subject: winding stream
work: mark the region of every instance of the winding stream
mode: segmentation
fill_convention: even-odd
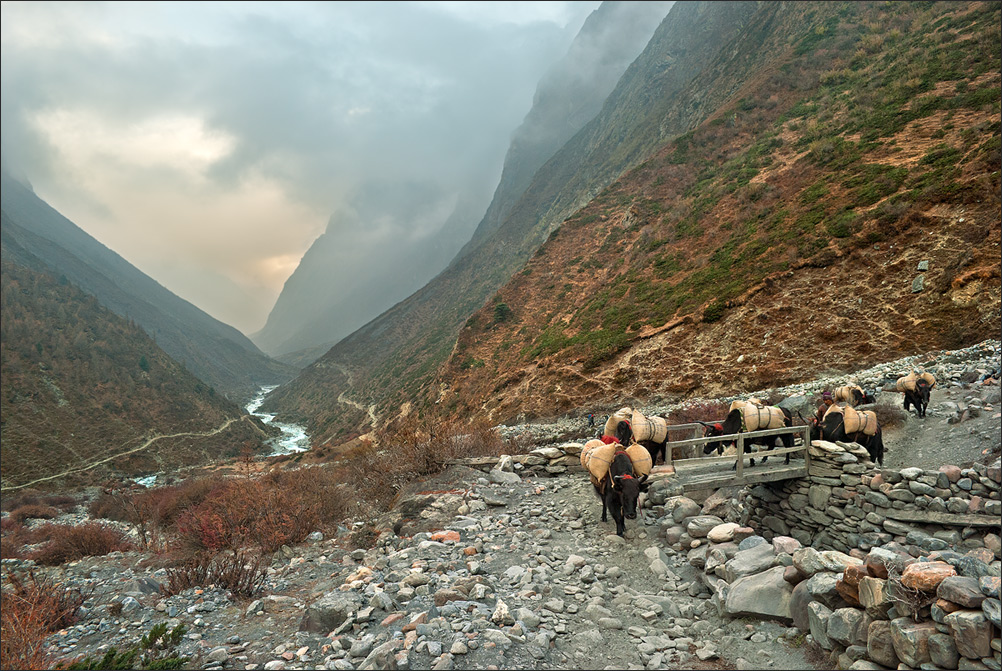
[[[266,442],[273,448],[271,456],[302,452],[310,450],[310,439],[304,427],[297,424],[290,424],[274,421],[275,414],[257,412],[267,395],[277,387],[276,385],[262,386],[258,393],[245,407],[248,413],[260,419],[264,424],[274,424],[282,431],[282,435]]]
[[[294,453],[304,452],[310,449],[310,440],[305,428],[300,425],[274,422],[275,414],[257,412],[266,397],[277,385],[261,386],[257,394],[245,407],[247,413],[259,418],[264,424],[274,424],[282,431],[282,435],[268,440],[266,444],[273,448],[269,456],[275,456]],[[133,479],[135,482],[146,487],[152,487],[156,483],[159,473]]]

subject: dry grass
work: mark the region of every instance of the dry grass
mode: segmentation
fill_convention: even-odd
[[[0,608],[0,667],[7,669],[52,669],[55,661],[45,647],[45,639],[52,633],[70,625],[75,621],[76,614],[86,597],[79,589],[70,589],[62,585],[52,583],[50,579],[37,577],[33,571],[25,578],[11,572],[4,586],[2,604]]]

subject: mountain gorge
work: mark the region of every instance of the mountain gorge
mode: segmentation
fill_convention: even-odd
[[[2,268],[2,316],[0,322],[0,361],[2,365],[2,449],[4,491],[11,491],[30,484],[42,487],[54,479],[62,486],[97,483],[113,474],[130,476],[200,464],[261,451],[269,429],[250,417],[241,418],[241,409],[204,384],[166,354],[139,326],[118,316],[65,279],[8,260],[27,256],[23,249],[14,249],[5,241]]]
[[[43,272],[49,272],[96,296],[102,305],[139,325],[174,359],[185,366],[203,382],[225,396],[237,400],[249,398],[264,384],[277,384],[293,377],[297,369],[267,357],[245,336],[234,328],[222,323],[171,292],[81,229],[38,197],[31,189],[4,170],[2,174],[2,209],[4,216],[2,230],[5,257]]]
[[[598,114],[537,171],[502,223],[473,249],[469,248],[429,284],[337,344],[331,351],[269,397],[265,408],[311,424],[311,432],[321,442],[352,432],[367,421],[366,413],[345,404],[329,402],[349,395],[362,407],[375,405],[382,415],[394,414],[400,406],[418,395],[449,355],[456,335],[466,319],[522,265],[558,224],[624,171],[663,143],[661,124],[665,109],[677,104],[676,97],[724,41],[733,38],[755,11],[752,3],[675,3],[641,54],[625,71]],[[667,126],[662,132],[680,134],[713,107],[708,104],[681,116],[675,125]],[[709,100],[726,97],[726,91],[708,91]],[[646,133],[649,128],[657,128],[656,137]],[[622,145],[618,139],[629,137],[631,142]]]
[[[643,48],[673,2],[653,2],[619,2],[603,4],[588,17],[565,56],[552,67],[538,85],[531,110],[513,134],[500,180],[489,207],[469,241],[472,225],[482,213],[472,211],[474,197],[467,197],[437,215],[445,220],[440,234],[422,237],[400,236],[381,246],[377,259],[363,259],[344,240],[344,229],[380,230],[386,226],[389,212],[401,212],[400,219],[412,219],[406,229],[428,228],[422,220],[432,210],[430,194],[419,184],[372,187],[357,201],[381,204],[333,214],[325,232],[310,246],[293,275],[289,278],[263,329],[252,338],[269,352],[298,365],[306,365],[324,354],[332,345],[433,279],[457,255],[461,257],[475,248],[499,226],[525,190],[535,171],[596,114],[624,71]]]

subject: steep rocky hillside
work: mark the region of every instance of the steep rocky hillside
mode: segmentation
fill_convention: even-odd
[[[98,298],[102,305],[141,326],[173,358],[218,392],[236,400],[250,398],[262,384],[276,384],[294,377],[296,369],[266,356],[244,335],[175,295],[88,234],[40,199],[31,189],[14,179],[4,170],[2,174],[2,233],[6,257],[40,271],[67,277],[70,282]]]
[[[761,39],[744,34],[728,52],[735,63],[759,58],[739,88],[704,122],[610,186],[556,230],[519,273],[467,321],[448,365],[427,398],[453,416],[484,414],[496,422],[519,416],[550,416],[584,405],[611,405],[623,399],[649,399],[734,393],[784,384],[930,349],[962,347],[1000,331],[1000,87],[1000,5],[996,3],[797,3],[810,21],[804,30],[768,33],[787,9],[769,2],[752,21]],[[699,100],[697,79],[682,97]]]
[[[0,323],[0,396],[4,492],[8,493],[31,482],[39,489],[97,482],[112,475],[132,476],[240,455],[241,451],[260,452],[267,427],[241,413],[240,409],[207,386],[170,358],[140,327],[119,317],[67,281],[7,261],[7,246],[2,265],[2,319]]]
[[[435,372],[451,353],[456,335],[467,318],[518,270],[556,226],[627,169],[648,157],[666,140],[690,129],[730,97],[730,93],[756,68],[766,35],[783,42],[789,32],[805,31],[810,19],[797,3],[785,8],[780,17],[772,22],[751,3],[676,3],[637,60],[628,68],[596,118],[572,138],[537,173],[502,225],[477,248],[469,250],[426,286],[337,344],[331,351],[269,397],[264,409],[309,423],[312,434],[319,443],[341,438],[370,422],[370,416],[390,417],[430,384]],[[734,40],[750,39],[744,51],[734,51]],[[743,36],[742,27],[765,20],[763,24]]]

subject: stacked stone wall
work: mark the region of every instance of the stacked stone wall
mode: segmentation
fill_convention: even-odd
[[[1001,475],[998,464],[990,467],[980,465],[967,469],[946,465],[935,471],[912,468],[899,470],[879,469],[870,461],[865,450],[857,445],[817,441],[812,444],[810,477],[756,486],[745,493],[745,522],[756,528],[768,540],[774,535],[792,536],[804,544],[861,556],[872,548],[894,541],[904,544],[910,554],[917,557],[935,550],[980,548],[986,545],[985,536],[997,536],[1002,506],[999,497]]]
[[[999,486],[1002,479],[999,463],[967,469],[946,465],[936,471],[908,468],[899,470],[877,469],[858,445],[821,442],[812,445],[810,477],[755,487],[745,492],[743,522],[776,545],[796,548],[786,561],[772,564],[785,566],[784,581],[793,586],[789,600],[791,621],[831,655],[838,668],[1002,669],[999,579],[1002,542],[999,536],[1000,514]],[[714,585],[723,613],[728,613],[734,587],[747,591],[745,585],[720,585],[717,578],[728,573],[719,571],[707,581]]]

